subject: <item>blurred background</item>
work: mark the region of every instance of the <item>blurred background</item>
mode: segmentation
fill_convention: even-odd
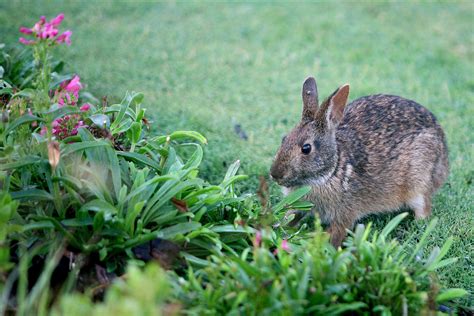
[[[437,116],[447,135],[450,150],[451,170],[449,182],[435,198],[434,214],[441,218],[438,239],[443,240],[451,234],[457,238],[452,255],[460,257],[460,262],[443,275],[451,286],[462,286],[472,291],[474,268],[474,197],[474,10],[474,2],[442,3],[353,3],[283,4],[209,3],[204,5],[177,3],[164,4],[117,2],[37,2],[27,5],[18,1],[1,1],[0,6],[1,43],[16,43],[20,35],[19,26],[31,27],[41,14],[51,18],[61,12],[65,13],[64,28],[73,30],[71,47],[59,47],[60,58],[66,60],[68,70],[78,73],[87,89],[98,97],[107,96],[112,101],[120,99],[126,90],[143,92],[152,128],[158,133],[169,132],[180,129],[196,130],[204,134],[209,140],[204,161],[204,176],[211,181],[222,178],[228,165],[237,159],[241,159],[242,173],[252,176],[242,189],[252,191],[256,188],[258,175],[266,175],[282,137],[299,121],[301,109],[301,84],[310,74],[317,78],[320,100],[342,84],[351,83],[350,101],[364,95],[382,93],[401,95],[425,105]],[[409,230],[426,224],[414,222]]]

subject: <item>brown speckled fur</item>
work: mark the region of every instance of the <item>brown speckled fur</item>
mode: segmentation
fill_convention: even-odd
[[[351,229],[357,220],[369,214],[393,211],[405,206],[414,210],[416,218],[425,218],[431,215],[431,200],[434,193],[444,182],[448,174],[448,162],[447,147],[443,131],[432,113],[416,102],[392,95],[373,95],[360,98],[346,105],[349,89],[348,85],[343,86],[337,90],[319,106],[315,78],[308,78],[303,85],[303,113],[302,120],[283,140],[271,169],[271,176],[281,185],[291,189],[303,185],[312,185],[312,191],[307,198],[314,203],[314,211],[318,212],[324,224],[328,224],[332,242],[336,247],[341,244],[346,235],[346,229]],[[303,144],[310,144],[312,148],[309,154],[302,154]]]

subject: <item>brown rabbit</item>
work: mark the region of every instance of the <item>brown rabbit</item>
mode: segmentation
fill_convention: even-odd
[[[359,98],[346,106],[349,93],[349,85],[343,85],[319,106],[317,89],[315,79],[311,77],[302,84],[303,107],[302,120],[283,140],[270,171],[272,178],[281,185],[290,189],[304,185],[313,186],[308,198],[314,205],[313,211],[318,211],[323,224],[329,225],[328,231],[333,245],[340,246],[346,235],[346,229],[351,229],[357,220],[369,214],[396,210],[404,206],[414,209],[416,218],[425,218],[431,215],[431,201],[433,193],[443,184],[448,174],[448,158],[447,147],[443,131],[432,113],[416,102],[392,95],[374,95]]]

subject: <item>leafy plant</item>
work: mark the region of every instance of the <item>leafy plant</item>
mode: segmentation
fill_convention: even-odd
[[[118,111],[117,120],[111,120],[110,132],[114,132],[114,126],[120,126],[121,134],[132,137],[121,140],[121,144],[131,150],[116,150],[114,140],[98,139],[86,128],[79,128],[77,136],[67,138],[59,147],[48,152],[45,140],[38,136],[31,140],[31,148],[37,149],[30,153],[16,151],[4,158],[0,170],[7,173],[3,185],[20,203],[18,224],[23,224],[23,233],[31,241],[44,238],[52,233],[60,233],[76,251],[87,253],[99,251],[101,260],[105,260],[111,254],[122,252],[142,243],[159,237],[180,242],[188,241],[193,246],[200,245],[191,239],[207,240],[203,247],[209,249],[219,249],[223,247],[218,235],[228,233],[245,233],[249,229],[228,226],[205,224],[206,213],[226,207],[233,207],[242,201],[233,194],[233,183],[244,177],[236,175],[238,163],[233,164],[221,185],[209,185],[197,176],[203,153],[202,147],[196,143],[179,144],[174,141],[187,138],[205,142],[205,138],[196,132],[176,132],[164,137],[156,137],[145,141],[141,133],[133,134],[142,129],[141,118],[137,113],[139,94],[126,95],[121,105],[112,106],[108,113],[116,113],[113,109]],[[188,160],[178,154],[182,147],[193,148]],[[50,160],[56,155],[60,158],[53,165]],[[125,133],[133,129],[133,133]]]
[[[127,93],[121,103],[109,106],[84,103],[80,108],[82,86],[79,76],[61,76],[51,72],[54,64],[50,50],[60,39],[48,35],[51,29],[47,26],[62,21],[62,14],[49,22],[43,19],[32,29],[22,29],[23,33],[35,34],[36,39],[21,41],[33,48],[33,67],[28,70],[34,78],[31,82],[23,76],[12,76],[17,72],[7,64],[4,68],[12,79],[8,87],[0,87],[0,91],[8,97],[2,107],[2,119],[0,123],[0,185],[14,201],[15,216],[7,215],[3,220],[16,229],[7,237],[10,250],[2,249],[2,263],[7,268],[9,252],[19,265],[9,276],[10,285],[18,279],[18,303],[20,314],[43,308],[49,299],[47,293],[42,296],[41,306],[30,303],[38,298],[39,289],[44,290],[59,262],[68,253],[75,257],[73,274],[77,275],[87,260],[79,258],[89,257],[106,266],[109,272],[122,273],[126,258],[135,259],[133,248],[153,240],[166,239],[182,247],[182,255],[195,264],[202,265],[205,257],[212,252],[233,253],[248,246],[246,239],[241,238],[253,230],[232,221],[247,197],[238,197],[234,191],[234,183],[246,177],[238,174],[239,161],[231,165],[222,183],[213,186],[197,176],[204,152],[200,144],[206,144],[206,140],[201,134],[191,131],[178,131],[164,136],[148,137],[145,111],[142,107],[143,93]],[[27,284],[28,274],[37,259],[49,261],[36,283]],[[225,214],[219,221],[212,220],[216,213]],[[58,240],[65,242],[59,248]]]
[[[88,296],[79,294],[65,295],[54,310],[52,311],[52,315],[115,315],[113,316],[134,314],[143,315],[177,315],[181,306],[177,304],[170,304],[166,302],[170,295],[170,287],[168,278],[162,269],[156,264],[149,264],[142,272],[136,265],[129,265],[126,274],[122,277],[115,280],[112,286],[108,289],[103,302],[94,304]]]
[[[439,293],[433,291],[435,279],[429,277],[435,270],[457,259],[443,259],[452,241],[447,241],[441,249],[435,247],[428,257],[422,259],[406,252],[407,246],[399,243],[394,239],[388,239],[389,234],[407,214],[403,213],[391,220],[381,233],[372,232],[370,224],[366,227],[359,225],[349,238],[345,248],[336,250],[329,244],[327,234],[323,232],[320,225],[316,223],[316,230],[311,239],[289,246],[282,244],[275,250],[271,249],[272,242],[267,242],[271,232],[264,232],[262,243],[257,243],[254,248],[248,248],[239,256],[212,256],[210,266],[198,272],[189,269],[186,279],[181,277],[173,289],[189,314],[204,315],[222,314],[271,315],[300,315],[307,314],[336,315],[345,313],[356,314],[379,314],[383,315],[418,314],[423,310],[435,310],[437,303],[465,295],[466,291],[459,289],[452,289]],[[433,220],[417,245],[417,251],[425,246],[426,236],[431,232],[437,220]]]

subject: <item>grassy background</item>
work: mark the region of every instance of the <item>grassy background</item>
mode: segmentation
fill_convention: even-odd
[[[440,219],[436,232],[429,242],[439,245],[451,234],[456,239],[449,255],[459,257],[458,262],[442,271],[442,282],[453,287],[463,287],[473,293],[474,273],[474,4],[468,2],[455,4],[317,4],[313,5],[225,4],[214,3],[210,5],[130,3],[47,2],[31,4],[1,1],[0,6],[1,43],[17,42],[19,25],[31,26],[41,14],[51,18],[61,11],[67,15],[63,26],[73,30],[73,47],[59,49],[58,55],[69,62],[68,67],[79,74],[89,90],[98,96],[107,95],[111,98],[119,98],[127,90],[143,91],[146,96],[146,103],[155,131],[168,132],[179,129],[193,129],[201,132],[209,138],[204,166],[205,175],[211,180],[222,178],[227,165],[237,159],[241,159],[243,172],[252,176],[243,189],[254,191],[259,173],[266,175],[281,138],[299,119],[301,110],[300,89],[305,76],[314,75],[318,81],[320,94],[326,96],[343,83],[351,83],[351,100],[364,95],[378,93],[396,94],[418,101],[434,112],[446,132],[450,150],[451,172],[448,182],[434,199],[434,215]],[[419,233],[428,223],[410,219],[396,233],[401,237]],[[248,140],[241,139],[234,131],[234,124],[240,124],[247,134]],[[376,220],[379,225],[387,221],[388,216]],[[466,302],[472,305],[472,295]]]

